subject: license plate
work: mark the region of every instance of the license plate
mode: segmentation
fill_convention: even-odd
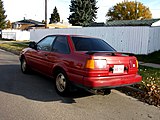
[[[114,65],[113,73],[124,73],[124,65]]]

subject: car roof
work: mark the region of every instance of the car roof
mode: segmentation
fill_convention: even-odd
[[[79,35],[67,34],[52,34],[50,35],[46,35],[49,36],[66,36],[75,37],[88,38],[98,38],[96,37],[83,35]]]

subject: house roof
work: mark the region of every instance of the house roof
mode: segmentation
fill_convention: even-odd
[[[104,22],[94,22],[90,24],[89,27],[97,27],[106,26]]]
[[[26,19],[19,21],[13,23],[27,24],[32,24],[37,26],[38,24],[38,26],[45,25],[44,23],[30,19]]]
[[[106,26],[152,26],[152,24],[158,21],[160,21],[160,19],[149,19],[145,20],[120,20],[108,21],[106,22]]]

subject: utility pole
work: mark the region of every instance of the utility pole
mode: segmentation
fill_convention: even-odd
[[[45,0],[45,28],[47,28],[47,0]]]

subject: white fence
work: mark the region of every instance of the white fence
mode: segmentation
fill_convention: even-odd
[[[148,53],[150,53],[154,51],[160,50],[160,27],[152,27],[151,26],[150,31],[148,42]]]
[[[92,36],[104,39],[106,41],[118,51],[129,52],[137,54],[146,54],[150,53],[154,51],[160,50],[160,27],[148,27],[144,26],[146,27],[92,27],[68,29],[46,29],[32,30],[31,33],[31,40],[36,41],[38,41],[44,37],[44,36],[54,34],[66,34],[83,35]]]
[[[23,40],[30,40],[30,32],[26,31],[16,30],[2,30],[2,38],[7,39],[20,40],[20,41]]]
[[[2,33],[2,38],[4,38],[16,40],[31,40],[38,41],[44,37],[44,36],[52,34],[68,34],[83,35],[92,36],[104,39],[105,40],[118,51],[129,52],[137,54],[147,54],[155,51],[160,50],[160,27],[88,27],[84,28],[78,28],[58,29],[41,29],[31,30],[31,32],[26,31],[14,30],[3,30]]]

